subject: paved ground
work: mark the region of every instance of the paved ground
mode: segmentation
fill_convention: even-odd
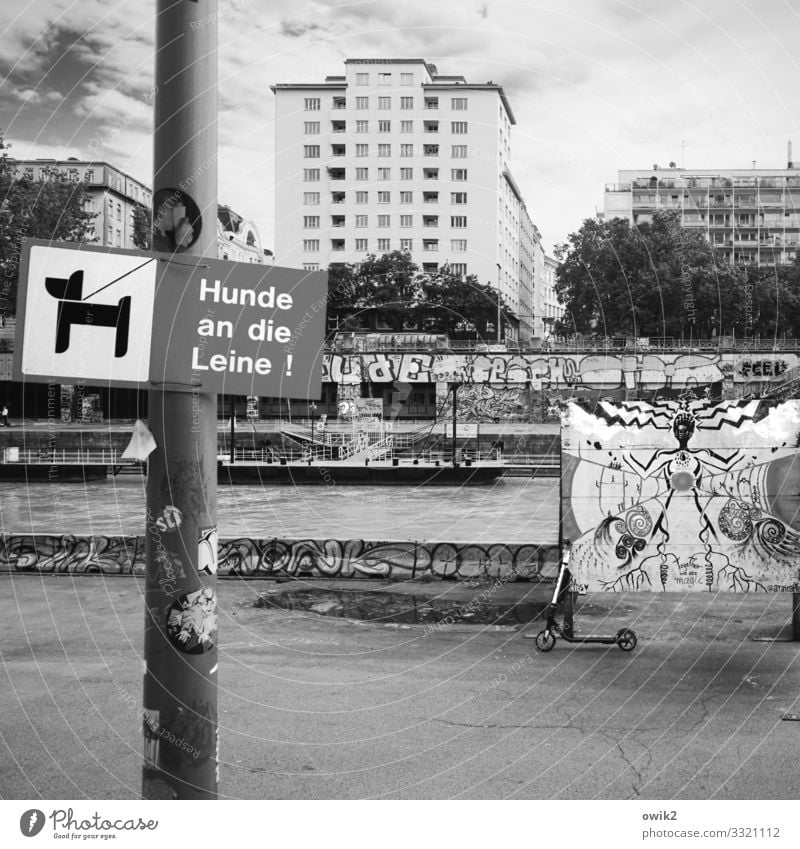
[[[286,592],[296,585],[233,581],[221,583],[220,680],[221,795],[237,798],[640,798],[797,799],[800,791],[796,760],[800,722],[781,721],[785,713],[800,713],[798,643],[753,641],[754,636],[788,635],[790,597],[631,595],[584,597],[578,611],[579,631],[612,631],[626,624],[637,630],[641,645],[630,654],[613,647],[558,644],[550,654],[537,654],[533,642],[511,627],[366,624],[304,612],[255,609],[252,604],[258,592]],[[3,631],[0,697],[0,795],[4,798],[122,798],[138,796],[140,775],[142,582],[133,578],[6,575],[0,576]],[[451,584],[393,585],[349,582],[338,585],[348,591],[373,590],[432,596],[448,592],[457,607],[487,591]],[[491,590],[491,601],[530,598],[531,586],[518,583]]]

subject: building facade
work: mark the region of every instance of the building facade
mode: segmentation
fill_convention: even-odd
[[[800,171],[790,160],[786,169],[666,169],[622,170],[618,172],[618,183],[606,185],[604,199],[604,219],[624,218],[635,224],[646,223],[658,210],[674,210],[679,212],[684,226],[702,229],[711,243],[730,264],[772,265],[792,262],[800,245]]]
[[[90,200],[87,210],[95,214],[92,224],[94,237],[98,243],[106,246],[133,249],[133,211],[137,204],[150,209],[152,202],[152,192],[150,188],[109,163],[102,161],[89,161],[71,158],[63,160],[52,159],[12,160],[18,176],[34,180],[46,180],[48,171],[56,170],[67,175],[71,181],[85,183]]]
[[[516,122],[501,84],[468,82],[463,76],[441,76],[434,65],[422,59],[347,59],[343,76],[329,76],[321,83],[280,83],[272,86],[276,102],[275,254],[278,264],[311,269],[326,268],[331,262],[356,263],[372,252],[378,255],[395,250],[408,251],[422,271],[434,271],[447,264],[459,274],[472,275],[498,289],[515,317],[526,312],[520,296],[522,211],[525,204],[511,171],[511,128]]]
[[[217,234],[218,258],[224,260],[253,263],[264,263],[271,260],[272,254],[267,250],[263,249],[258,230],[254,222],[244,218],[226,205],[218,205]]]

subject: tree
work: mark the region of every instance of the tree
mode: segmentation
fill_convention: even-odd
[[[475,275],[464,277],[451,271],[449,264],[445,264],[439,271],[422,276],[422,301],[418,310],[425,329],[447,334],[452,337],[474,335],[485,340],[490,334],[486,325],[491,325],[491,335],[496,335],[496,328],[499,297],[501,311],[505,312],[506,306],[496,288],[480,283]]]
[[[95,241],[92,222],[96,214],[88,211],[90,196],[84,183],[74,182],[65,174],[49,168],[43,180],[33,181],[24,176],[17,176],[15,163],[5,152],[10,146],[5,143],[4,134],[0,132],[0,225],[0,312],[15,314],[19,264],[24,237],[58,241]]]
[[[132,220],[133,224],[132,235],[132,239],[134,244],[138,249],[147,251],[151,250],[152,240],[152,213],[150,209],[139,203],[135,203],[132,213]]]
[[[645,336],[700,337],[734,328],[741,321],[737,270],[720,260],[701,230],[681,226],[676,212],[658,212],[649,223],[633,226],[625,219],[614,218],[606,221],[587,219],[578,232],[570,235],[567,242],[556,247],[556,255],[560,262],[556,275],[556,291],[567,312],[561,326],[573,332],[610,336]]]

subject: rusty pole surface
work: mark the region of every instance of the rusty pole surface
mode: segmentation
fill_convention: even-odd
[[[217,520],[217,396],[197,390],[177,393],[154,385],[149,392],[149,427],[158,446],[150,458],[147,486],[145,660],[143,707],[144,760],[142,794],[147,799],[217,799],[218,767],[216,608]],[[174,199],[165,207],[174,220],[175,257],[216,256],[217,184],[217,0],[158,0],[156,26],[154,166],[154,226],[160,225],[155,193]],[[192,229],[194,243],[179,238],[181,215],[190,215],[187,198],[195,202],[201,217]]]

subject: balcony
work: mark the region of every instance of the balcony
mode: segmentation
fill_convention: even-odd
[[[439,145],[429,144],[423,144],[423,152],[424,156],[439,156]]]
[[[346,97],[334,97],[332,103],[332,109],[337,110],[346,108]]]
[[[328,167],[327,170],[328,176],[333,180],[345,180],[345,168],[332,167]]]
[[[423,252],[438,252],[439,248],[439,244],[438,240],[423,240]]]
[[[439,180],[439,168],[423,168],[423,178],[427,180]]]
[[[345,215],[335,215],[331,217],[331,226],[335,228],[341,227],[345,226]]]
[[[335,191],[331,193],[331,204],[341,204],[345,203],[345,191]]]
[[[345,250],[345,239],[332,239],[331,242],[331,251],[337,252]]]
[[[331,147],[331,152],[333,157],[344,157],[346,154],[346,146],[343,144],[333,144]]]
[[[346,122],[342,120],[332,120],[332,133],[344,133],[346,130]]]
[[[423,124],[425,134],[426,133],[438,133],[439,129],[439,124],[438,120],[426,120]]]
[[[424,100],[424,109],[438,109],[439,104],[438,97],[426,97]]]
[[[439,197],[439,192],[424,191],[423,194],[423,202],[427,204],[430,203],[438,203]]]
[[[423,216],[423,227],[438,227],[439,220],[439,216]]]

